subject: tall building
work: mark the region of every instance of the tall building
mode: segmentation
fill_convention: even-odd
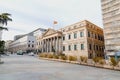
[[[115,52],[119,52],[120,50],[120,0],[101,0],[102,12],[103,17],[104,31],[105,45],[107,55],[108,54],[114,54]]]
[[[46,53],[50,53],[54,52],[58,54],[61,53],[68,55],[79,56],[77,57],[84,56],[85,56],[89,58],[92,58],[96,56],[99,57],[103,57],[104,55],[104,44],[103,29],[102,29],[94,24],[86,20],[79,22],[65,27],[59,30],[48,29],[39,39],[40,43],[38,44],[42,46],[40,48],[41,52]]]

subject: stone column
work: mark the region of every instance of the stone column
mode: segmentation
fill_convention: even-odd
[[[44,49],[46,53],[46,38],[45,40],[45,48]]]
[[[60,38],[60,50],[62,53],[63,47],[62,37],[62,35]]]
[[[43,51],[44,53],[45,44],[45,40],[43,40]]]
[[[51,39],[50,37],[49,44],[49,52],[51,52]]]
[[[48,53],[50,48],[49,40],[48,38]]]
[[[57,35],[57,37],[56,44],[57,42],[56,46],[57,50],[57,55],[59,51],[59,37]]]
[[[47,51],[47,38],[46,40],[46,53]]]
[[[56,52],[56,45],[55,41],[56,43],[55,36],[53,42],[53,47]]]
[[[47,53],[47,38],[45,44],[46,42],[46,49],[45,47]]]

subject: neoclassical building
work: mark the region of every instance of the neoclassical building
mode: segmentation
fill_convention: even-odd
[[[57,54],[62,53],[68,55],[81,56],[85,56],[89,58],[96,57],[94,56],[103,57],[104,55],[104,42],[103,29],[92,23],[86,20],[79,22],[65,27],[58,30],[48,29],[44,34],[39,36],[39,41],[40,45],[39,43],[40,51],[43,53],[51,53],[55,52]]]
[[[43,35],[40,35],[38,39],[39,39],[39,44],[38,44],[40,49],[40,53],[41,52],[53,53],[54,52],[58,54],[62,52],[62,44],[61,46],[62,42],[62,32],[60,31],[54,30],[49,28]]]
[[[89,58],[95,57],[95,56],[99,57],[103,57],[104,55],[104,43],[103,30],[101,28],[94,24],[86,20],[80,22],[64,27],[62,30],[61,28],[62,32],[63,40],[62,42],[63,50],[62,52],[67,55],[81,56],[85,56]]]

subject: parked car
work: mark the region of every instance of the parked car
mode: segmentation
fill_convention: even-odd
[[[17,55],[23,55],[23,53],[22,52],[18,52]]]
[[[34,54],[35,53],[31,52],[27,55],[32,56],[34,56]]]

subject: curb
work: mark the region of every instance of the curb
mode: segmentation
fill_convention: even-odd
[[[120,71],[120,67],[115,67],[103,65],[91,64],[84,63],[82,62],[73,61],[65,60],[58,59],[54,59],[50,58],[52,59],[48,58],[45,58],[39,57],[39,59],[47,60],[52,61],[62,62],[67,63],[81,65],[86,66],[99,68],[104,69],[112,70],[116,71]]]

